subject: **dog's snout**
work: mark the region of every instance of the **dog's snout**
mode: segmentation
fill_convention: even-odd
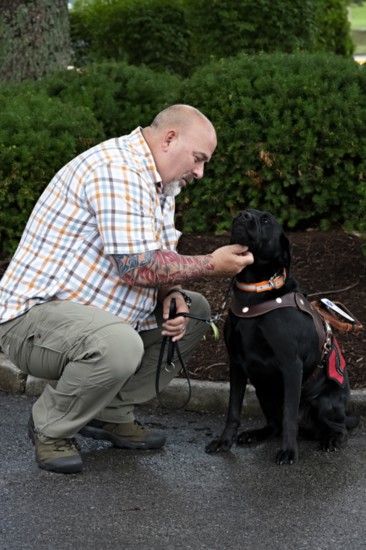
[[[244,210],[241,214],[244,219],[248,221],[252,219],[253,216],[252,215],[247,209],[245,212]]]
[[[238,219],[245,223],[252,222],[255,220],[255,212],[250,209],[248,209],[240,212],[238,217],[240,218]]]

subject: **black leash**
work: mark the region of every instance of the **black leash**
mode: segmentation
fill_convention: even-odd
[[[191,397],[191,383],[187,369],[180,352],[178,342],[173,342],[171,337],[165,335],[163,338],[159,356],[156,374],[155,384],[156,396],[160,404],[164,407],[170,409],[177,409],[185,407],[188,403]],[[175,365],[173,361],[175,352],[176,352],[183,371],[188,383],[188,395],[183,404],[178,407],[170,407],[163,402],[160,395],[160,379],[161,371],[165,349],[168,343],[166,366],[165,369],[168,373],[175,369]],[[176,309],[176,300],[173,298],[170,303],[169,319],[173,319],[177,316]],[[207,319],[201,319],[205,321]]]
[[[184,408],[190,400],[192,392],[190,377],[179,348],[178,342],[173,342],[171,337],[167,336],[164,336],[161,345],[157,368],[155,382],[155,386],[156,396],[160,404],[164,407],[173,410]],[[165,369],[168,373],[175,369],[175,364],[173,362],[175,351],[188,384],[188,395],[183,404],[177,407],[170,407],[162,402],[160,391],[160,378],[166,344],[168,345]],[[227,304],[228,299],[234,282],[234,277],[230,283],[228,290],[226,292],[222,306],[218,311],[215,316],[208,318],[199,317],[189,313],[176,313],[176,301],[173,297],[170,303],[169,315],[169,319],[173,319],[177,316],[181,316],[192,319],[204,322],[211,326],[217,338],[218,332],[215,323],[222,320],[222,316]]]

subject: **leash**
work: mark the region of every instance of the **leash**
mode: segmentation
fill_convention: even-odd
[[[157,367],[155,382],[155,386],[156,396],[160,404],[164,407],[173,410],[179,409],[185,407],[188,403],[191,397],[191,383],[188,372],[179,348],[178,342],[173,342],[171,337],[167,336],[164,336],[162,342]],[[177,407],[170,407],[162,401],[160,393],[160,379],[163,360],[166,345],[168,345],[165,369],[167,373],[171,372],[175,369],[175,365],[173,361],[175,352],[176,352],[183,371],[188,383],[188,395],[183,404]],[[177,316],[176,309],[176,302],[175,297],[171,299],[169,313],[169,319],[173,319]],[[206,321],[206,319],[198,319],[202,320]]]
[[[155,384],[155,390],[157,399],[162,406],[171,410],[177,410],[185,407],[191,399],[192,389],[189,374],[180,351],[178,342],[173,342],[171,337],[164,335],[162,342],[159,355],[156,373]],[[160,381],[161,371],[163,363],[163,359],[166,346],[168,346],[167,351],[167,356],[165,368],[166,372],[171,372],[175,369],[175,365],[173,361],[175,352],[176,353],[188,385],[188,395],[183,404],[177,407],[170,407],[163,402],[161,398],[160,385]],[[207,318],[197,316],[187,312],[176,313],[176,300],[172,298],[169,311],[169,320],[179,316],[184,317],[207,323],[212,329],[216,340],[219,336],[219,332],[217,328],[216,323],[223,320],[223,313],[226,307],[234,281],[233,277],[225,294],[223,303],[214,316]]]

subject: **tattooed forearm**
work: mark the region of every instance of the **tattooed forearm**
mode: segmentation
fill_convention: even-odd
[[[150,262],[155,251],[148,251],[140,254],[135,254],[127,255],[129,254],[113,255],[112,257],[115,261],[116,266],[121,277],[124,277],[128,272],[141,267],[148,265]]]
[[[211,255],[194,256],[184,256],[180,255],[175,252],[166,250],[159,250],[151,252],[145,253],[138,255],[114,255],[113,259],[122,278],[128,285],[135,286],[156,286],[174,284],[178,284],[201,277],[214,269],[213,259]]]

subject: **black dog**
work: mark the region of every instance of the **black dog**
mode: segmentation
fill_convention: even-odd
[[[321,318],[301,292],[295,279],[290,276],[291,250],[289,241],[281,226],[270,213],[249,209],[240,213],[233,221],[231,237],[231,243],[246,245],[253,254],[255,261],[237,276],[234,287],[234,296],[224,328],[225,341],[230,358],[230,399],[226,425],[221,437],[212,441],[206,448],[207,452],[228,451],[235,441],[240,444],[263,440],[269,437],[282,434],[282,445],[275,458],[278,464],[292,464],[297,457],[297,439],[298,425],[307,437],[320,439],[323,450],[335,450],[345,443],[348,429],[354,428],[358,422],[356,418],[347,414],[350,390],[343,358],[329,325],[324,325]],[[248,430],[237,436],[245,390],[248,378],[253,385],[267,423],[266,427],[256,430]]]

